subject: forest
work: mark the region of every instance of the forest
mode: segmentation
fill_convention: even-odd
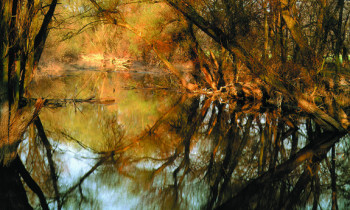
[[[0,198],[7,209],[27,209],[104,208],[95,206],[91,189],[84,184],[108,186],[101,177],[94,183],[91,177],[98,172],[112,178],[116,172],[120,180],[133,180],[134,184],[148,190],[138,201],[148,209],[228,209],[234,207],[238,209],[342,209],[350,206],[347,172],[349,168],[350,94],[350,1],[344,0],[110,0],[5,0],[0,3]],[[85,156],[91,156],[90,168],[69,188],[64,177],[63,152],[69,147],[86,151]],[[126,185],[135,197],[137,189]]]

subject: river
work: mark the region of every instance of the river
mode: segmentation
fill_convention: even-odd
[[[168,88],[164,85],[173,81],[167,74],[121,71],[115,72],[105,71],[68,69],[64,73],[52,75],[48,74],[37,78],[28,86],[27,93],[29,99],[46,98],[47,102],[39,116],[49,144],[42,142],[34,125],[30,125],[18,150],[21,159],[25,167],[42,191],[51,209],[225,209],[229,207],[235,209],[330,209],[332,205],[332,193],[336,192],[339,209],[349,208],[350,179],[349,175],[349,136],[339,138],[336,134],[324,132],[317,122],[295,108],[286,109],[269,105],[258,101],[237,101],[216,95],[188,94],[178,92],[176,88]],[[30,203],[36,209],[40,209],[40,202],[37,195],[23,183]]]

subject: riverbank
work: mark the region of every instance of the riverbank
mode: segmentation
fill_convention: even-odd
[[[120,75],[125,78],[125,83],[123,87],[127,89],[142,88],[157,88],[170,89],[180,91],[185,91],[178,82],[176,77],[169,72],[168,69],[161,65],[152,65],[139,61],[133,60],[129,58],[118,58],[114,56],[105,54],[88,54],[81,55],[76,59],[67,59],[63,60],[51,59],[43,59],[39,65],[38,70],[33,77],[36,79],[41,79],[66,76],[73,72],[88,71],[121,73]],[[217,90],[213,90],[199,86],[194,90],[190,92],[194,94],[217,95],[225,100],[233,98],[237,100],[258,101],[266,102],[280,107],[282,103],[288,103],[288,96],[284,95],[280,92],[269,86],[259,79],[254,79],[250,74],[244,74],[245,70],[240,68],[238,76],[239,80],[234,82],[229,80],[226,85]],[[333,92],[336,88],[337,94],[333,96],[337,102],[343,107],[349,106],[350,102],[350,76],[345,72],[336,80],[332,77],[332,73],[329,67],[323,69],[322,73],[330,76],[323,76],[318,85],[318,88],[307,93],[310,101],[319,105],[325,104],[324,99],[328,97],[329,91]],[[193,81],[193,71],[194,67],[191,62],[173,64],[181,73],[187,81]]]

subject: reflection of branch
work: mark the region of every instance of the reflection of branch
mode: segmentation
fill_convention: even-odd
[[[243,150],[247,143],[249,138],[253,120],[253,115],[250,115],[247,120],[242,138],[239,144],[238,143],[238,139],[234,142],[232,146],[233,146],[234,153],[232,153],[233,158],[232,158],[230,163],[225,168],[222,172],[224,176],[224,182],[222,185],[220,190],[219,197],[223,197],[224,192],[227,187],[233,172],[236,168],[238,164],[239,160],[242,156]]]
[[[347,133],[328,132],[321,135],[324,137],[316,143],[312,143],[306,146],[288,160],[275,168],[270,170],[253,180],[243,189],[234,197],[226,202],[222,205],[217,208],[222,209],[226,209],[235,206],[239,203],[242,205],[249,203],[249,199],[252,197],[252,193],[255,195],[261,191],[266,184],[268,184],[277,179],[279,179],[285,176],[299,166],[305,161],[316,157],[320,157],[328,152],[331,147],[342,137]]]
[[[137,162],[145,160],[160,161],[164,161],[168,159],[166,158],[161,158],[147,157],[143,157],[136,159],[131,162]]]
[[[80,141],[76,139],[68,134],[62,131],[59,132],[62,134],[65,138],[66,136],[66,139],[74,141],[76,143],[84,149],[86,150],[90,150],[95,153],[99,153],[97,151],[92,148],[88,146],[87,146]]]
[[[169,157],[167,161],[153,173],[153,177],[154,176],[163,170],[174,162],[184,149],[184,158],[181,162],[179,166],[177,167],[173,173],[173,176],[175,180],[174,186],[180,185],[184,177],[184,176],[189,170],[190,159],[189,159],[191,139],[197,130],[202,124],[205,117],[208,111],[212,101],[211,99],[207,99],[204,103],[199,112],[198,111],[199,105],[198,101],[194,102],[190,108],[190,113],[187,119],[187,124],[182,126],[184,127],[183,133],[183,139],[181,143],[177,146],[173,155]],[[179,183],[177,183],[177,173],[185,167],[184,175],[180,178]]]
[[[184,95],[182,95],[180,99],[167,111],[159,118],[149,130],[149,133],[152,134],[163,121],[165,117],[166,117],[176,109],[179,104],[183,104],[185,101],[187,97]]]
[[[38,184],[33,179],[28,172],[20,159],[18,155],[17,155],[13,163],[20,174],[24,181],[27,185],[39,198],[42,209],[47,210],[49,209],[45,196],[42,191]]]
[[[57,180],[57,175],[55,170],[55,166],[53,160],[51,151],[52,149],[51,145],[48,140],[44,130],[43,126],[39,117],[37,117],[37,118],[34,122],[36,127],[38,131],[38,133],[46,149],[47,156],[49,164],[51,177],[52,180],[55,193],[55,198],[57,202],[58,208],[59,209],[61,209],[62,205],[60,200],[58,187]]]
[[[305,190],[309,184],[312,180],[313,176],[315,176],[314,172],[315,173],[318,173],[319,166],[319,162],[317,162],[313,164],[312,163],[311,168],[309,164],[308,167],[309,168],[304,170],[304,171],[300,176],[292,191],[291,192],[283,205],[283,208],[281,209],[293,209],[293,205],[299,201],[297,200],[299,200],[303,190]],[[324,154],[322,159],[326,157],[325,156]],[[316,200],[316,198],[313,199]]]
[[[242,156],[242,153],[249,139],[251,132],[252,123],[254,118],[252,114],[246,117],[242,114],[242,118],[238,118],[236,113],[234,112],[228,114],[232,115],[231,124],[227,132],[223,132],[222,127],[220,130],[220,124],[218,126],[219,139],[218,143],[224,140],[227,142],[225,153],[221,154],[224,158],[217,172],[212,175],[217,175],[210,187],[210,196],[206,205],[206,209],[212,209],[215,203],[220,201],[225,191],[231,180],[232,175],[237,166],[239,161]],[[211,155],[211,159],[206,174],[208,177],[210,183],[212,178],[210,176],[212,172],[215,157],[215,153],[213,153],[217,151],[218,144]],[[245,126],[241,128],[236,122],[238,121],[242,121],[242,119],[246,119]],[[225,120],[225,118],[221,117],[219,123],[223,123]],[[224,112],[221,106],[220,112]],[[242,128],[242,134],[238,131]],[[223,113],[219,114],[223,116]]]
[[[109,158],[115,154],[110,154],[100,159],[91,169],[80,178],[78,182],[66,191],[63,196],[63,200],[71,193],[77,188],[79,187],[80,188],[82,183],[84,182],[86,178],[87,178],[101,165]]]
[[[165,168],[174,162],[179,155],[180,154],[178,150],[181,148],[176,148],[174,155],[170,156],[165,163],[161,164],[163,165],[159,167],[153,174],[153,176],[154,176],[159,173]]]
[[[101,152],[98,154],[107,154],[112,152],[117,153],[125,152],[127,150],[139,142],[147,136],[150,135],[152,135],[154,132],[163,121],[165,117],[166,117],[176,109],[178,105],[183,103],[186,99],[186,95],[182,95],[182,97],[168,110],[154,123],[152,127],[151,127],[145,132],[134,140],[128,145],[124,147],[120,148],[118,148],[112,151]]]

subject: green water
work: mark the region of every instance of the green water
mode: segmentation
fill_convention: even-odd
[[[30,126],[19,148],[19,153],[23,163],[44,194],[51,209],[212,209],[216,208],[247,209],[313,209],[330,209],[332,205],[332,183],[336,184],[338,209],[349,208],[349,140],[347,136],[338,138],[336,133],[325,133],[313,119],[295,110],[284,110],[256,102],[226,101],[219,96],[187,95],[174,89],[166,89],[161,85],[172,80],[165,75],[150,75],[146,73],[126,73],[87,71],[68,71],[63,75],[58,75],[33,81],[28,88],[28,94],[32,98],[46,98],[55,102],[44,107],[39,115],[52,149],[52,164],[34,126]],[[40,209],[40,202],[36,195],[24,184],[29,202],[35,208]],[[335,143],[334,163],[332,160],[331,147]],[[331,172],[334,167],[337,177],[332,180]],[[314,156],[304,161],[299,161],[309,154]]]

